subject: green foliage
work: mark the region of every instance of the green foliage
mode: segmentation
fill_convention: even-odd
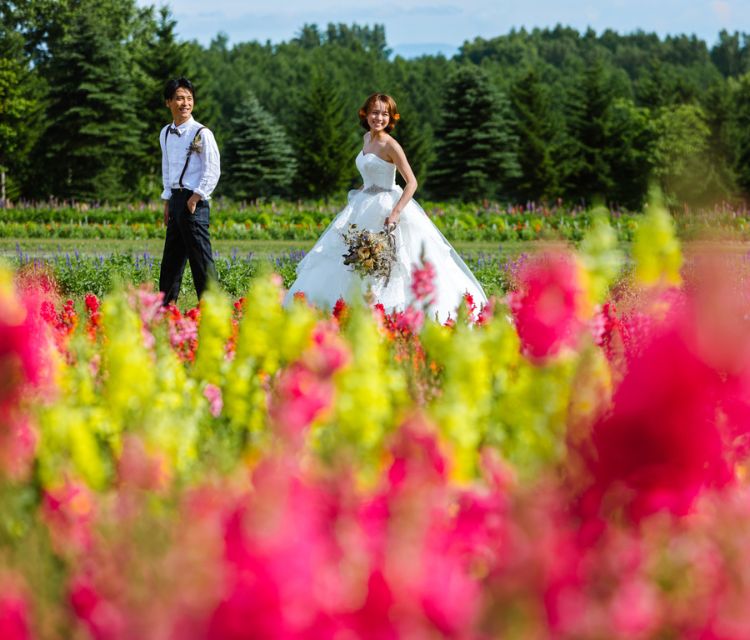
[[[731,128],[734,140],[734,168],[739,186],[742,190],[744,195],[750,194],[750,72],[745,74],[732,85],[733,101],[733,113],[731,123]]]
[[[327,198],[343,189],[351,180],[356,143],[352,126],[347,120],[342,99],[335,78],[317,71],[312,74],[309,86],[302,102],[299,107],[295,131],[297,145],[296,152],[298,163],[296,183],[298,192],[308,197],[319,198]]]
[[[160,144],[158,138],[158,133],[171,117],[166,107],[163,92],[166,81],[179,76],[189,76],[188,65],[188,50],[186,44],[178,41],[175,33],[176,21],[172,17],[168,7],[162,6],[158,11],[158,19],[154,15],[154,6],[144,9],[138,19],[139,30],[133,43],[134,59],[136,65],[135,77],[138,89],[138,117],[142,124],[146,138],[139,172],[143,177],[142,191],[144,197],[158,197],[162,189],[161,166],[158,160],[160,156]]]
[[[510,91],[510,100],[515,118],[515,130],[518,141],[517,156],[520,172],[511,182],[515,198],[520,201],[536,201],[545,200],[560,195],[558,187],[558,174],[555,163],[555,145],[559,128],[555,125],[557,119],[552,109],[550,92],[542,80],[537,68],[530,67],[512,85]]]
[[[225,157],[226,177],[225,190],[235,198],[247,200],[288,194],[295,173],[296,163],[294,153],[284,130],[260,104],[254,95],[249,94],[245,99],[239,112],[232,121],[232,132],[226,144],[227,150]]]
[[[427,182],[428,168],[433,158],[433,151],[431,141],[432,133],[424,122],[420,122],[418,113],[412,108],[400,101],[398,106],[401,117],[392,135],[397,139],[403,148],[412,169],[422,190],[430,188]]]
[[[78,3],[63,31],[61,38],[50,43],[51,57],[48,73],[50,88],[45,130],[34,153],[40,159],[36,181],[38,195],[54,194],[60,197],[86,200],[123,198],[132,192],[134,179],[138,174],[132,163],[141,157],[144,142],[142,125],[136,114],[137,99],[130,75],[130,54],[125,46],[134,5],[116,0],[86,0]]]
[[[588,63],[580,77],[579,83],[573,85],[568,95],[567,112],[566,151],[563,172],[563,180],[568,192],[577,200],[590,200],[597,197],[605,198],[614,185],[614,177],[606,157],[607,145],[607,122],[608,112],[614,98],[614,89],[611,76],[601,56],[594,56]]]
[[[208,45],[178,40],[178,27],[169,10],[127,0],[36,0],[0,4],[0,166],[7,167],[11,198],[64,198],[90,201],[156,198],[159,188],[158,131],[169,118],[161,92],[166,79],[182,74],[192,79],[197,89],[195,116],[214,131],[224,156],[224,176],[216,194],[238,192],[231,179],[235,127],[244,114],[243,98],[252,93],[285,132],[301,167],[290,189],[260,186],[258,193],[321,198],[340,196],[356,179],[353,159],[358,149],[356,112],[366,95],[380,90],[395,96],[404,117],[394,133],[404,147],[421,187],[419,198],[484,199],[595,201],[597,196],[610,205],[641,208],[650,179],[662,185],[670,202],[685,200],[694,205],[709,204],[750,190],[750,156],[747,75],[750,70],[750,35],[723,31],[712,48],[694,36],[584,31],[559,25],[552,29],[513,30],[502,36],[465,42],[456,57],[391,58],[383,25],[307,24],[288,42],[230,42],[219,33]],[[685,140],[678,136],[691,123],[698,127]],[[279,173],[266,162],[258,174]]]
[[[718,42],[711,51],[711,60],[724,77],[736,77],[750,71],[750,37],[746,34],[741,34],[735,31],[731,34],[723,29],[719,34]]]
[[[3,19],[0,25],[0,172],[4,181],[8,183],[5,195],[12,198],[16,193],[6,175],[9,171],[13,178],[18,174],[25,163],[25,157],[35,138],[34,117],[38,109],[36,102],[38,84],[29,67],[29,61],[23,50],[24,40],[20,33],[10,28],[12,17],[3,11],[0,15]]]
[[[607,194],[609,202],[624,206],[632,210],[640,209],[647,193],[651,164],[650,152],[653,134],[651,115],[648,109],[636,106],[630,99],[616,98],[609,107],[605,124],[605,135],[607,142],[603,155],[613,179]]]
[[[431,192],[439,197],[475,200],[485,197],[491,198],[504,193],[511,179],[519,175],[519,168],[515,152],[515,139],[512,133],[510,115],[507,100],[492,87],[486,74],[479,67],[465,66],[458,69],[449,81],[443,102],[443,118],[436,132],[436,156],[432,174]]]
[[[657,111],[657,116],[653,123],[655,138],[651,153],[653,168],[653,175],[664,192],[670,202],[693,201],[705,190],[705,181],[708,174],[704,163],[711,133],[706,121],[704,112],[700,107],[691,105],[681,105],[675,108],[663,108]]]

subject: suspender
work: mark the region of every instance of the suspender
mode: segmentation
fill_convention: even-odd
[[[179,180],[179,184],[180,188],[184,188],[183,185],[183,179],[189,164],[190,158],[192,154],[193,150],[193,144],[195,140],[206,127],[201,125],[197,131],[191,143],[188,148],[186,159]],[[166,127],[164,136],[165,154],[167,150],[167,142],[170,130],[170,126]]]
[[[180,176],[179,182],[180,188],[183,188],[183,180],[184,176],[189,164],[190,158],[192,154],[193,150],[193,144],[195,140],[200,134],[202,130],[207,128],[203,126],[198,129],[191,143],[188,148],[187,155],[183,169]]]

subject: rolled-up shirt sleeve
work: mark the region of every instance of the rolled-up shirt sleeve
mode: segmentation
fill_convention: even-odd
[[[160,133],[160,143],[162,155],[162,172],[163,190],[161,196],[162,199],[169,200],[171,195],[171,191],[169,181],[169,168],[165,140],[165,136],[166,126]]]
[[[208,128],[201,132],[204,143],[200,155],[202,166],[202,174],[198,185],[194,191],[200,195],[202,199],[208,199],[215,188],[218,182],[220,175],[220,157],[219,150],[212,132]]]

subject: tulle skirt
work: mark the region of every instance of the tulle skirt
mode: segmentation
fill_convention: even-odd
[[[352,223],[360,229],[382,231],[385,220],[400,197],[402,190],[397,186],[392,189],[373,193],[363,190],[349,192],[347,206],[340,212],[297,266],[297,277],[286,296],[283,304],[288,305],[296,292],[302,292],[309,301],[322,307],[332,308],[340,297],[349,302],[354,296],[361,296],[369,291],[373,299],[383,305],[388,313],[403,310],[415,300],[411,290],[412,273],[425,260],[431,263],[435,271],[433,303],[425,312],[442,323],[456,315],[456,310],[466,293],[470,294],[478,308],[488,300],[481,286],[464,262],[414,199],[403,208],[395,234],[397,259],[387,283],[381,278],[361,277],[342,261],[347,248],[342,236]]]

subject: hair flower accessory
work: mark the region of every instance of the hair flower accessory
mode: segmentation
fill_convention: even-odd
[[[392,117],[394,121],[399,121],[400,119],[400,115],[399,113],[395,113]]]

